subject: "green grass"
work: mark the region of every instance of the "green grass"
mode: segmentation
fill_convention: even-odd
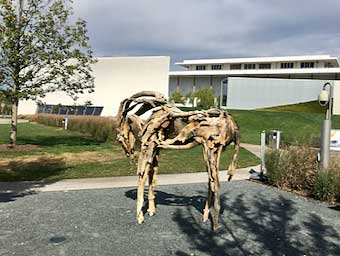
[[[70,131],[66,131],[60,128],[46,126],[35,123],[25,123],[21,124],[18,124],[18,130],[17,145],[26,145],[28,144],[37,146],[42,148],[39,150],[28,151],[22,150],[18,151],[12,150],[1,152],[0,150],[0,157],[12,157],[29,154],[32,155],[39,155],[43,153],[49,153],[58,154],[66,152],[71,152],[94,151],[105,149],[110,149],[112,144],[107,142],[103,143],[98,142],[89,136],[86,136],[78,132]],[[9,125],[0,125],[0,144],[7,144],[9,141]]]
[[[262,130],[265,130],[268,134],[270,130],[279,130],[283,131],[282,138],[283,143],[298,145],[299,144],[309,144],[315,146],[318,144],[319,140],[322,120],[324,119],[324,114],[313,113],[289,112],[280,112],[254,111],[231,110],[228,112],[232,113],[234,118],[240,126],[241,134],[241,142],[255,144],[260,144],[260,134]],[[340,128],[340,116],[333,116],[332,126],[335,130]]]
[[[49,127],[38,124],[30,123],[28,124],[19,124],[18,131],[18,145],[25,145],[29,144],[41,147],[36,150],[4,150],[0,151],[0,177],[0,181],[13,181],[36,180],[52,181],[69,178],[113,177],[111,176],[136,175],[136,165],[124,156],[120,145],[109,143],[100,143],[91,138],[80,133],[68,131],[53,127]],[[200,146],[189,150],[162,150],[160,158],[160,173],[179,173],[204,171],[205,167]],[[238,167],[240,168],[259,164],[258,158],[246,150],[241,148]],[[228,164],[231,160],[232,149],[228,149],[221,157],[221,168],[226,170]],[[0,125],[0,144],[7,143],[9,125]],[[83,155],[89,153],[97,155],[97,158],[91,159]],[[66,159],[64,154],[71,154],[75,157],[70,159]],[[5,159],[7,164],[1,164]]]
[[[319,105],[318,101],[309,101],[311,102],[306,102],[302,103],[279,106],[275,107],[258,109],[260,111],[280,112],[296,112],[315,113],[325,113],[326,109],[326,107],[322,106]]]

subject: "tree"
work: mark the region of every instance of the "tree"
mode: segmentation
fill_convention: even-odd
[[[171,101],[171,102],[184,104],[184,99],[182,94],[181,91],[174,91],[169,100]]]
[[[194,93],[194,97],[197,97],[199,100],[198,106],[199,104],[199,106],[204,108],[208,108],[214,105],[214,97],[215,93],[213,88],[201,88]]]
[[[73,11],[70,6],[73,0],[0,0],[0,71],[1,77],[0,93],[12,102],[12,116],[10,141],[11,145],[16,145],[17,125],[17,113],[19,101],[29,99],[36,100],[43,97],[48,93],[56,91],[63,91],[76,100],[78,93],[93,92],[94,84],[94,79],[91,74],[91,65],[95,62],[93,58],[86,27],[86,21],[79,19],[74,22],[69,21]]]

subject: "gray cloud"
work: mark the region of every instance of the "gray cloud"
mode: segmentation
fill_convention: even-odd
[[[282,55],[309,54],[329,53],[338,56],[340,51],[340,0],[288,0],[284,1],[280,0],[215,0],[211,1],[203,0],[174,0],[170,1],[160,0],[103,0],[99,1],[89,0],[74,0],[74,14],[87,20],[90,38],[96,56],[149,55],[170,55],[174,61],[190,58],[211,58]]]

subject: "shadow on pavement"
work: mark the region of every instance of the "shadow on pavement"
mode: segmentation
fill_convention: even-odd
[[[0,166],[2,170],[0,174],[0,179],[7,182],[0,182],[0,203],[8,202],[13,201],[17,198],[22,197],[28,195],[35,194],[34,189],[53,183],[58,179],[53,180],[53,176],[56,176],[64,173],[67,167],[63,159],[61,158],[41,157],[34,160],[24,161],[20,160],[14,160],[2,166]],[[23,180],[20,182],[11,182],[13,181],[17,181]],[[35,180],[33,181],[26,181],[28,180]],[[44,181],[47,179],[49,181]]]
[[[212,255],[330,255],[340,255],[339,233],[331,226],[324,223],[321,217],[315,213],[306,213],[296,207],[296,202],[281,195],[266,199],[265,195],[246,195],[242,194],[229,196],[225,193],[221,197],[221,214],[219,223],[220,227],[217,232],[211,232],[211,226],[202,223],[197,211],[202,212],[205,200],[204,196],[181,196],[160,191],[156,193],[156,204],[172,206],[183,206],[175,210],[173,219],[177,224],[181,232],[191,245],[191,250],[195,254]],[[136,200],[136,189],[125,192],[126,197]],[[194,254],[178,250],[175,255],[184,256]],[[205,194],[198,191],[197,194]]]
[[[328,207],[331,209],[335,210],[340,211],[340,205],[335,205],[337,206]]]
[[[155,190],[155,194],[156,198],[155,200],[156,208],[160,203],[160,205],[177,206],[190,206],[194,207],[197,211],[201,212],[204,206],[205,201],[204,197],[199,195],[197,196],[180,196],[172,194],[157,190]],[[133,189],[125,192],[125,196],[131,199],[136,200],[137,198],[137,189]],[[147,193],[144,193],[144,201],[147,202]],[[146,212],[147,204],[143,207],[144,214]]]
[[[297,210],[293,201],[280,196],[275,200],[268,200],[261,196],[257,195],[250,200],[243,195],[239,195],[230,201],[225,195],[222,198],[225,210],[225,214],[220,217],[220,227],[217,233],[213,233],[210,229],[202,228],[202,223],[196,222],[193,214],[189,207],[177,210],[175,215],[174,220],[182,231],[193,245],[193,249],[207,255],[339,255],[340,251],[339,238],[339,233],[331,226],[324,224],[323,220],[316,214],[306,214],[307,218],[300,219],[296,217]],[[190,255],[185,252],[179,251],[176,254],[181,256]],[[335,239],[339,243],[334,243]]]

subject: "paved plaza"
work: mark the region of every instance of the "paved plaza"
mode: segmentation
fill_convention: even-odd
[[[207,184],[193,184],[157,186],[157,214],[152,217],[146,216],[144,225],[135,225],[135,216],[136,190],[135,187],[51,192],[32,192],[28,194],[17,194],[13,192],[0,192],[0,255],[69,255],[73,256],[82,255],[221,255],[340,255],[340,212],[338,207],[333,207],[267,186],[248,181],[233,181],[221,183],[222,205],[219,231],[214,234],[211,230],[211,223],[201,223],[201,213],[207,190]]]

